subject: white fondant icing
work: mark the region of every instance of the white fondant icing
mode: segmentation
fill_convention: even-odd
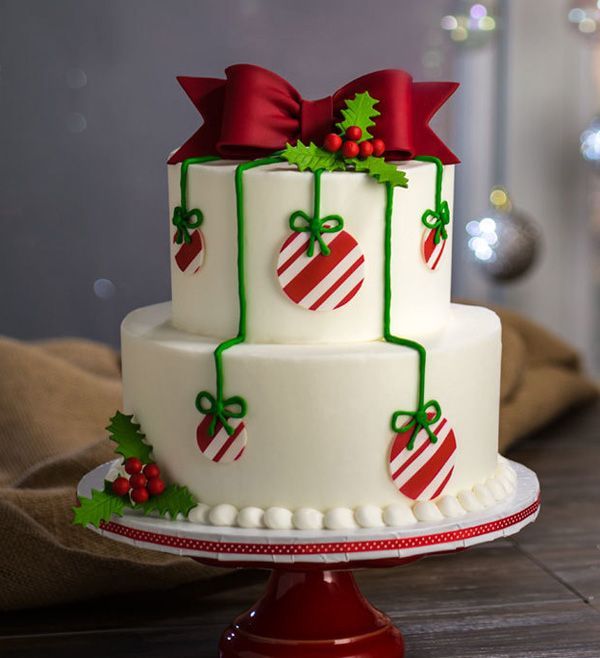
[[[417,522],[417,520],[413,513],[412,509],[408,505],[396,503],[387,506],[383,511],[383,519],[386,525],[396,527],[411,525]]]
[[[457,493],[457,498],[462,507],[468,512],[475,512],[484,509],[483,505],[481,503],[473,491],[469,490],[463,490]]]
[[[323,520],[324,516],[323,513],[315,509],[309,508],[300,508],[293,513],[292,521],[294,528],[302,530],[310,530],[323,528]]]
[[[382,510],[381,508],[373,505],[361,505],[354,509],[354,519],[359,526],[365,528],[375,528],[384,526]]]
[[[351,529],[356,527],[356,523],[354,519],[354,513],[352,509],[342,507],[338,507],[326,511],[324,515],[324,527],[333,530]]]
[[[208,516],[211,523],[218,526],[232,526],[235,524],[238,513],[237,508],[230,504],[225,503],[217,505],[211,509]]]
[[[442,514],[435,503],[431,501],[417,501],[413,507],[413,512],[415,516],[419,521],[428,522],[439,520],[443,518]]]
[[[237,525],[244,528],[259,528],[264,527],[264,515],[265,513],[263,509],[256,507],[245,507],[239,511],[237,518]]]
[[[325,173],[322,177],[321,215],[338,214],[344,218],[344,227],[358,242],[365,257],[365,279],[360,291],[350,303],[333,311],[318,313],[306,311],[289,300],[283,293],[277,281],[275,266],[280,247],[290,233],[288,219],[295,210],[312,211],[314,178],[310,172],[299,172],[287,162],[248,170],[244,175],[245,257],[247,301],[247,341],[269,343],[318,342],[333,343],[380,339],[383,296],[383,241],[385,202],[385,187],[366,175],[354,172]],[[221,161],[188,167],[188,208],[199,208],[204,214],[202,229],[206,247],[206,257],[200,274],[191,277],[180,271],[173,258],[177,245],[172,243],[174,228],[170,224],[173,318],[175,326],[198,335],[227,338],[236,334],[239,314],[236,272],[236,206],[234,179],[237,163]],[[411,161],[398,164],[409,177],[409,187],[394,189],[392,259],[393,303],[391,311],[391,329],[395,334],[419,339],[443,327],[449,316],[452,242],[452,221],[447,228],[449,235],[440,264],[434,273],[426,267],[421,254],[422,225],[421,217],[425,209],[434,207],[436,170],[434,164]],[[169,192],[169,223],[174,207],[180,204],[180,166],[168,166]],[[444,166],[442,198],[448,201],[452,213],[454,166]]]
[[[193,508],[192,508],[188,514],[188,520],[193,523],[204,524],[208,524],[211,522],[209,519],[210,506],[202,503],[200,503]]]
[[[485,508],[490,507],[496,503],[495,499],[486,484],[477,483],[473,488],[473,492],[483,506]]]
[[[292,519],[292,511],[288,509],[280,507],[270,507],[264,511],[264,522],[267,528],[284,530],[293,528]]]
[[[466,514],[465,510],[455,496],[446,495],[437,501],[437,506],[444,517],[451,518],[457,518]]]
[[[199,338],[173,328],[169,322],[169,304],[137,310],[124,319],[122,334],[123,378],[125,409],[141,423],[167,479],[187,486],[200,501],[212,506],[227,502],[239,509],[250,506],[266,509],[274,505],[293,510],[305,507],[323,510],[344,506],[353,509],[366,503],[383,508],[395,503],[413,504],[396,489],[385,466],[393,436],[389,421],[394,410],[414,408],[417,390],[417,356],[413,350],[380,341],[330,345],[275,345],[241,344],[225,353],[225,395],[243,395],[249,406],[244,422],[250,438],[242,458],[229,464],[214,463],[202,456],[196,441],[196,429],[202,417],[193,404],[198,391],[215,389],[214,351],[217,341]],[[500,352],[500,326],[496,315],[483,308],[453,305],[447,327],[436,337],[423,342],[427,349],[427,397],[438,399],[455,432],[459,448],[453,474],[443,493],[452,495],[492,476],[496,472]]]

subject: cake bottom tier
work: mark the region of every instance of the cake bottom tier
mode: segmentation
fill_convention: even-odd
[[[135,414],[167,479],[187,486],[201,503],[189,515],[190,521],[250,527],[302,528],[398,525],[455,516],[487,507],[510,494],[512,487],[511,469],[497,457],[501,341],[498,316],[484,308],[453,305],[449,321],[442,333],[427,341],[426,400],[437,399],[442,409],[441,419],[431,426],[435,442],[422,429],[411,449],[406,445],[411,432],[393,432],[389,421],[396,410],[415,410],[418,390],[418,357],[414,350],[380,341],[356,344],[306,345],[239,344],[223,354],[224,396],[243,396],[248,406],[244,421],[229,419],[236,431],[230,436],[221,428],[213,438],[208,430],[211,417],[202,415],[195,406],[196,395],[204,390],[215,393],[214,341],[176,330],[170,323],[170,303],[135,310],[122,323],[122,347],[124,401],[126,412]]]

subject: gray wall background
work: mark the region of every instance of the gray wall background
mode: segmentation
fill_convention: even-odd
[[[177,74],[219,76],[230,63],[250,62],[271,68],[290,80],[306,98],[319,98],[358,74],[385,67],[406,68],[418,79],[451,77],[451,60],[438,24],[449,3],[441,0],[301,0],[143,0],[0,0],[0,333],[22,338],[78,335],[117,343],[120,319],[132,308],[170,298],[165,157],[180,144],[199,126],[199,116],[175,80]],[[115,287],[101,288],[96,295],[94,282],[107,278]],[[449,102],[443,121],[449,124],[453,106]]]

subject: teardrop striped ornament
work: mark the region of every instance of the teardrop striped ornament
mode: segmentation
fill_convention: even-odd
[[[321,236],[331,251],[329,255],[323,255],[316,243],[312,257],[307,256],[309,237],[307,232],[292,233],[285,241],[280,251],[277,264],[277,276],[283,292],[293,302],[310,311],[327,311],[339,308],[351,301],[359,291],[364,281],[364,257],[358,243],[350,233],[342,230],[335,233],[325,233]]]
[[[196,438],[198,446],[203,455],[214,462],[222,464],[235,462],[241,458],[247,445],[247,433],[244,422],[240,419],[231,419],[228,421],[235,430],[230,436],[221,422],[217,421],[215,435],[211,437],[209,431],[213,416],[209,414],[204,416],[197,428]]]
[[[394,484],[401,493],[413,500],[433,500],[442,494],[452,476],[455,463],[457,445],[454,431],[445,418],[441,418],[431,429],[438,440],[434,444],[425,430],[421,428],[416,437],[412,449],[408,450],[407,446],[412,436],[411,431],[397,433],[393,440],[388,460],[390,475]],[[435,416],[431,412],[428,416],[430,420]]]
[[[429,269],[436,270],[439,265],[440,264],[447,240],[442,239],[435,245],[435,239],[436,229],[425,229],[423,233],[422,244],[422,255],[425,263]]]
[[[177,233],[174,234],[173,241],[175,245],[175,252],[174,259],[180,271],[189,274],[196,274],[201,268],[204,262],[205,254],[204,236],[198,228],[190,231],[191,242],[187,243],[185,241],[180,244],[176,244],[176,237]]]

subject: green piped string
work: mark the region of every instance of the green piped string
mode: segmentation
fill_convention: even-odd
[[[196,407],[202,414],[211,414],[213,418],[209,426],[209,432],[212,437],[215,433],[218,421],[222,424],[229,436],[234,433],[235,428],[227,421],[232,418],[241,420],[247,413],[247,401],[241,396],[224,397],[224,379],[223,356],[224,352],[234,346],[246,341],[246,332],[247,304],[245,277],[245,228],[243,176],[245,171],[257,167],[282,162],[283,158],[274,156],[243,163],[236,168],[235,177],[237,235],[237,270],[239,313],[238,331],[236,336],[219,344],[214,352],[214,356],[216,376],[216,396],[207,391],[201,391],[196,398]]]
[[[438,244],[442,240],[446,240],[448,237],[447,226],[450,222],[450,213],[447,201],[442,200],[442,192],[443,164],[439,158],[432,156],[427,156],[415,156],[415,160],[434,164],[436,168],[435,199],[435,209],[426,209],[421,218],[423,225],[427,228],[435,231],[434,238],[434,244]]]
[[[416,410],[399,410],[393,413],[391,420],[391,427],[393,431],[398,433],[411,432],[411,436],[407,444],[407,449],[412,450],[417,436],[421,429],[425,430],[433,444],[438,440],[431,428],[441,417],[441,408],[439,402],[434,399],[425,402],[426,359],[427,355],[424,347],[418,342],[396,336],[391,332],[391,270],[392,217],[394,188],[390,183],[386,183],[385,231],[384,250],[384,305],[383,332],[385,341],[415,350],[418,355],[418,367],[419,379]],[[410,419],[408,423],[401,422],[405,417]]]
[[[191,240],[190,230],[197,228],[202,224],[204,218],[202,211],[196,208],[190,209],[187,208],[187,177],[189,166],[195,164],[200,164],[211,161],[218,160],[219,156],[204,156],[202,157],[188,158],[182,162],[180,174],[180,205],[175,207],[173,212],[172,223],[177,228],[175,240],[178,245],[184,243],[189,244]]]
[[[333,233],[341,231],[344,225],[343,217],[336,215],[329,215],[324,218],[320,217],[321,183],[321,177],[324,169],[319,169],[314,172],[313,212],[311,217],[305,212],[300,210],[293,212],[289,219],[289,225],[292,231],[299,232],[306,232],[310,233],[306,255],[310,258],[314,255],[315,242],[318,243],[321,254],[325,256],[330,255],[331,251],[321,235],[324,233]]]

